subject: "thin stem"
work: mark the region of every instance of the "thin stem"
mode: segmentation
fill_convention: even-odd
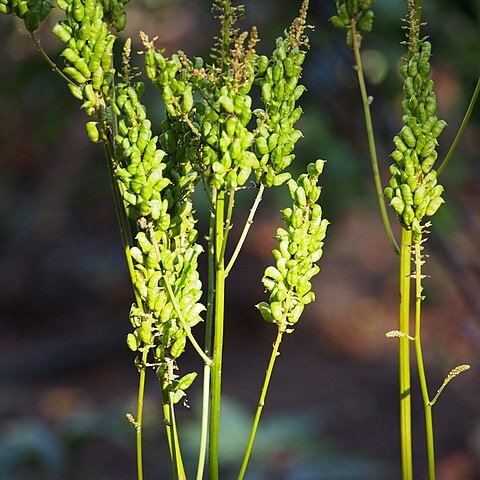
[[[389,219],[382,188],[377,155],[370,109],[370,101],[367,93],[363,70],[363,68],[356,31],[356,22],[353,18],[351,21],[351,30],[353,43],[353,47],[356,65],[355,69],[357,73],[364,113],[365,122],[372,168],[377,198],[385,230],[390,243],[396,254],[400,251],[399,247],[395,239]]]
[[[253,447],[254,442],[260,419],[263,409],[271,377],[276,359],[279,354],[279,348],[282,340],[283,332],[279,329],[277,333],[277,337],[273,346],[271,355],[261,392],[251,432],[244,457],[239,475],[237,480],[243,480],[248,464]]]
[[[215,293],[215,284],[214,286],[215,278],[215,209],[217,192],[215,189],[212,193],[212,206],[210,212],[209,230],[208,239],[208,282],[207,305],[206,319],[205,336],[205,353],[211,357],[212,352],[213,334],[213,329]]]
[[[211,390],[209,452],[209,462],[210,480],[218,480],[219,471],[218,467],[219,459],[219,438],[220,416],[221,390],[223,344],[224,316],[225,278],[224,263],[224,259],[221,254],[223,247],[223,242],[225,234],[224,226],[225,210],[225,191],[219,191],[217,195],[215,207],[215,287],[213,357],[212,367]]]
[[[211,359],[207,356],[198,343],[192,333],[191,328],[184,316],[175,294],[169,281],[168,281],[163,274],[163,279],[166,287],[169,298],[178,316],[180,323],[192,345],[202,359],[205,364],[211,364]],[[156,256],[159,263],[161,264],[161,257],[160,253],[156,239],[155,232],[151,226],[150,229],[150,238],[154,247]]]
[[[422,248],[420,242],[416,242],[414,247],[415,257],[415,290],[416,294],[415,307],[415,339],[414,341],[419,379],[424,407],[428,465],[429,475],[429,480],[435,480],[435,464],[434,441],[432,413],[432,405],[430,402],[424,364],[421,340],[421,309],[423,298],[422,293],[423,289],[422,284],[422,266],[423,262],[421,252]]]
[[[220,254],[223,259],[225,256],[226,248],[229,234],[232,224],[232,218],[234,206],[235,194],[235,190],[231,190],[229,193],[229,199],[226,214],[224,225],[224,230],[225,234],[224,235],[222,249]]]
[[[240,237],[230,260],[227,265],[225,269],[225,276],[227,276],[232,268],[242,248],[248,234],[250,228],[253,223],[253,219],[255,215],[262,198],[263,193],[265,188],[262,183],[259,188],[253,204],[251,208],[247,219]]]
[[[111,144],[105,140],[104,145],[105,155],[107,159],[107,162],[114,200],[115,210],[119,227],[127,265],[133,289],[136,303],[139,308],[142,308],[142,300],[140,294],[134,286],[135,276],[135,271],[132,257],[130,251],[130,243],[129,236],[131,236],[129,223],[127,222],[123,203],[118,184],[115,177],[113,162],[113,150]]]
[[[461,124],[456,136],[445,158],[439,167],[437,171],[437,176],[440,175],[449,163],[462,137],[468,123],[470,117],[475,105],[479,95],[480,91],[480,77],[478,80],[471,99]]]
[[[39,40],[33,32],[29,32],[29,35],[36,47],[40,54],[50,67],[54,73],[55,73],[68,83],[74,86],[79,86],[64,74],[52,60],[45,51],[41,45]]]
[[[399,337],[399,375],[400,397],[400,427],[402,471],[402,480],[413,480],[412,440],[411,423],[411,391],[410,368],[410,350],[409,339],[406,337]],[[400,294],[399,317],[399,331],[409,336],[410,322],[410,278],[412,231],[402,228],[402,234],[400,254]]]
[[[208,440],[208,425],[209,417],[208,415],[209,407],[210,385],[211,369],[209,365],[204,365],[203,393],[202,396],[202,410],[201,425],[200,444],[196,480],[202,480],[205,466]]]
[[[144,404],[145,380],[146,376],[146,366],[148,354],[148,347],[145,347],[142,354],[139,376],[139,381],[137,401],[137,413],[135,422],[136,434],[136,446],[137,468],[137,480],[143,480],[143,460],[142,437],[143,406]]]
[[[186,478],[182,457],[180,449],[180,444],[178,436],[178,432],[175,413],[175,408],[173,400],[173,393],[171,390],[169,393],[170,427],[172,432],[172,438],[173,442],[172,444],[173,456],[174,480],[185,480]]]

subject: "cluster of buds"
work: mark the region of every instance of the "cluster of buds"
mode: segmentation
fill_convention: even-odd
[[[277,38],[276,47],[270,60],[265,56],[260,57],[258,63],[258,82],[261,86],[262,98],[265,108],[256,110],[258,135],[256,139],[255,150],[260,161],[259,180],[267,186],[278,186],[290,179],[290,174],[284,171],[296,157],[292,153],[295,143],[303,136],[300,130],[295,129],[294,125],[299,119],[303,112],[301,107],[296,107],[296,103],[306,89],[303,85],[298,85],[306,52],[301,48],[302,44],[296,45],[293,38],[286,38]]]
[[[109,91],[113,82],[114,72],[112,65],[112,51],[116,36],[112,31],[115,21],[111,15],[106,9],[111,7],[112,1],[98,2],[94,0],[58,0],[58,6],[66,13],[66,20],[59,21],[52,30],[67,47],[60,53],[64,58],[67,66],[62,70],[72,82],[68,85],[72,94],[84,102],[82,106],[89,116],[103,117],[107,109],[105,99],[108,99]],[[98,141],[99,135],[95,122],[89,122],[86,128],[92,141]],[[125,14],[123,10],[123,3],[116,3],[115,18],[120,18],[119,10]],[[121,21],[116,28],[124,27]]]
[[[318,185],[318,179],[325,163],[322,159],[308,165],[306,174],[300,175],[297,181],[291,178],[288,182],[289,191],[293,202],[293,208],[283,209],[283,220],[286,228],[279,228],[275,237],[278,247],[272,251],[276,261],[276,265],[267,267],[262,280],[265,287],[270,293],[269,303],[261,302],[257,306],[265,320],[278,326],[279,330],[289,332],[299,319],[306,305],[314,301],[315,297],[310,280],[315,275],[319,272],[318,262],[322,256],[324,240],[329,222],[322,217],[322,210],[317,201],[322,190]]]
[[[40,22],[46,18],[53,6],[49,0],[0,0],[0,13],[15,15],[24,21],[25,26],[29,32],[33,32],[38,29]]]
[[[433,167],[438,155],[436,151],[438,137],[446,125],[445,120],[440,120],[435,116],[436,106],[436,97],[434,91],[434,84],[430,77],[430,66],[431,44],[425,40],[421,45],[421,50],[410,58],[407,64],[402,66],[401,71],[404,78],[404,98],[402,106],[404,112],[403,121],[404,125],[398,135],[393,138],[396,149],[391,155],[395,162],[390,168],[392,176],[389,185],[385,190],[385,195],[396,212],[400,222],[404,228],[412,229],[417,240],[421,235],[421,222],[424,217],[433,215],[444,201],[441,195],[444,189],[441,185],[437,184],[437,174]]]
[[[209,186],[217,189],[234,190],[244,185],[253,173],[258,181],[269,187],[280,185],[290,179],[290,174],[284,172],[294,158],[292,151],[296,142],[303,134],[293,127],[303,112],[295,104],[306,88],[298,84],[306,51],[302,47],[308,43],[304,34],[307,2],[305,1],[298,17],[293,23],[285,39],[279,37],[272,58],[257,55],[254,48],[258,38],[256,29],[236,35],[233,39],[232,49],[224,57],[228,58],[226,69],[223,57],[220,65],[204,67],[201,57],[191,61],[180,51],[167,60],[143,34],[147,74],[161,92],[166,104],[168,127],[163,133],[166,138],[166,147],[183,152]],[[255,82],[261,86],[264,108],[253,109],[250,92]],[[253,131],[248,130],[252,115],[256,115],[256,126]],[[172,128],[176,122],[183,123],[185,128]]]
[[[197,268],[202,247],[196,243],[197,235],[190,196],[196,177],[195,173],[185,175],[163,150],[158,147],[159,138],[152,135],[151,124],[140,101],[143,84],[137,82],[133,85],[119,84],[115,106],[115,110],[119,118],[117,135],[115,139],[115,158],[118,162],[115,172],[129,219],[136,220],[140,231],[136,235],[130,253],[134,263],[134,286],[141,301],[141,306],[133,305],[130,318],[135,331],[127,336],[128,345],[134,351],[146,348],[152,349],[155,362],[170,363],[181,354],[185,348],[187,336],[186,330],[201,321],[200,313],[206,308],[199,302],[202,294],[202,287]]]
[[[347,30],[347,44],[349,47],[353,47],[353,39],[352,22],[355,26],[356,39],[359,46],[360,46],[363,34],[371,32],[373,25],[374,13],[371,9],[374,0],[337,0],[336,3],[337,11],[337,15],[331,17],[330,21],[336,28],[342,28]]]

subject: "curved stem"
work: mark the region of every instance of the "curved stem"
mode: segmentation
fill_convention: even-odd
[[[202,394],[202,410],[201,425],[200,444],[198,462],[196,480],[202,480],[205,466],[208,440],[208,423],[209,417],[208,415],[209,407],[210,385],[211,369],[209,365],[204,365],[203,393]]]
[[[367,93],[362,63],[356,30],[356,22],[353,18],[351,21],[351,30],[353,43],[353,47],[356,65],[355,69],[357,73],[359,85],[362,101],[366,128],[373,175],[378,203],[380,210],[381,216],[388,239],[395,253],[398,254],[400,250],[398,245],[395,239],[389,219],[382,188],[379,170],[377,155],[370,109],[370,101]]]
[[[45,51],[41,45],[39,39],[35,36],[34,32],[29,32],[29,35],[36,47],[40,54],[44,59],[53,71],[58,75],[65,81],[70,84],[74,86],[79,86],[64,74],[52,60]]]
[[[192,333],[191,328],[184,316],[175,294],[169,282],[162,273],[165,285],[167,290],[168,296],[178,316],[180,323],[192,345],[202,359],[205,364],[211,364],[211,359],[207,356],[198,343]],[[159,263],[161,264],[161,257],[153,228],[152,226],[150,229],[150,239],[154,247],[156,256]]]
[[[263,409],[271,377],[276,359],[279,354],[279,348],[282,340],[283,332],[279,328],[275,342],[273,346],[271,355],[261,392],[251,432],[245,453],[239,475],[237,480],[243,480],[248,464],[253,447],[254,442],[260,419]]]
[[[399,338],[399,375],[400,397],[400,426],[401,448],[402,474],[402,480],[413,480],[412,442],[411,421],[411,390],[410,367],[410,347],[408,338],[410,327],[410,278],[412,231],[402,228],[402,234],[400,254],[400,293],[399,316],[399,331],[406,335]]]
[[[480,77],[478,80],[471,99],[461,124],[456,136],[445,158],[439,167],[437,171],[437,175],[440,175],[449,163],[462,137],[467,125],[479,95],[480,91]]]
[[[421,340],[421,307],[423,299],[422,293],[423,289],[422,284],[422,266],[423,262],[421,252],[422,249],[421,242],[416,242],[414,247],[415,271],[415,337],[414,341],[416,356],[418,372],[424,409],[425,419],[425,427],[427,446],[428,469],[429,473],[429,480],[435,480],[435,464],[434,441],[432,410],[432,405],[430,401],[424,364]]]
[[[240,237],[231,258],[227,265],[225,269],[225,276],[227,276],[231,270],[242,248],[248,234],[250,228],[253,222],[254,217],[261,201],[265,187],[262,183],[259,188],[253,204],[251,208],[247,219]]]

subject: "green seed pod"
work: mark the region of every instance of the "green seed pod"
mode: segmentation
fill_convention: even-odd
[[[414,57],[409,60],[407,68],[408,68],[408,75],[411,77],[416,77],[418,73],[418,62],[417,58]]]
[[[258,71],[259,75],[261,75],[267,70],[269,63],[269,59],[265,55],[261,55],[258,60]]]
[[[269,323],[275,323],[275,319],[273,317],[269,304],[265,302],[262,302],[256,305],[265,321]]]
[[[129,349],[134,352],[138,350],[139,345],[138,345],[136,336],[134,334],[130,333],[128,333],[126,341]]]
[[[178,358],[183,352],[185,348],[186,344],[186,336],[181,336],[174,342],[170,350],[170,355],[174,358]]]
[[[413,205],[413,197],[412,192],[410,188],[407,184],[402,184],[400,187],[403,199],[406,204]]]
[[[358,23],[360,31],[364,33],[368,33],[371,32],[373,27],[374,13],[372,10],[367,10]]]
[[[401,130],[400,134],[401,134],[407,145],[412,148],[416,145],[416,140],[415,136],[412,131],[409,127],[405,125]]]
[[[441,205],[441,204],[445,202],[443,198],[442,197],[438,197],[431,200],[428,205],[425,214],[428,216],[433,216]]]
[[[397,215],[401,216],[403,213],[405,208],[405,204],[402,198],[396,196],[391,199],[390,204],[395,210],[397,214]]]
[[[87,78],[74,67],[67,67],[63,69],[63,71],[67,76],[71,78],[76,82],[80,84],[82,84],[86,83],[87,79]]]
[[[194,103],[193,95],[192,90],[192,86],[188,85],[183,93],[182,98],[182,109],[184,113],[188,113],[192,110]]]
[[[74,4],[72,13],[74,18],[77,22],[81,23],[84,17],[85,11],[83,3],[79,0],[77,0]]]
[[[79,87],[70,83],[69,82],[68,87],[70,90],[70,91],[74,97],[80,100],[83,100],[83,92],[81,88],[82,87]]]
[[[436,137],[438,137],[446,126],[447,126],[447,123],[443,120],[438,120],[433,127],[431,131],[432,134]]]
[[[403,164],[403,160],[404,156],[402,152],[398,150],[394,150],[396,151],[392,152],[391,156],[399,165]]]
[[[414,194],[414,205],[417,206],[421,204],[425,199],[427,189],[426,185],[422,184],[417,189]]]
[[[273,317],[274,321],[278,322],[284,319],[284,310],[280,302],[272,302],[270,305],[270,309],[272,317]]]
[[[233,113],[234,111],[234,104],[232,100],[229,96],[225,95],[221,95],[219,99],[218,100],[219,103],[224,109],[227,113]]]
[[[99,132],[97,126],[97,122],[93,121],[90,121],[86,123],[86,127],[87,133],[91,141],[95,143],[98,142],[99,138]]]
[[[404,210],[403,212],[402,219],[405,226],[410,226],[412,222],[415,217],[415,213],[412,206],[410,205],[406,205]]]
[[[404,142],[403,141],[400,136],[396,135],[393,139],[393,141],[398,151],[399,151],[402,153],[403,153],[408,149]]]

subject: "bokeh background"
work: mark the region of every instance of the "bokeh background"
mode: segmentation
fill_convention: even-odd
[[[134,433],[124,414],[134,412],[137,374],[124,338],[129,330],[128,311],[132,298],[114,212],[106,166],[100,146],[88,142],[84,127],[86,117],[63,84],[43,63],[18,20],[1,16],[0,27],[0,480],[129,480],[135,478]],[[322,204],[331,224],[315,290],[318,299],[308,310],[293,334],[285,339],[274,376],[249,475],[251,480],[394,480],[400,478],[397,400],[397,341],[385,338],[384,332],[395,328],[398,301],[396,260],[382,229],[374,194],[361,107],[351,53],[344,45],[344,34],[327,23],[335,8],[333,0],[312,2],[309,19],[314,26],[304,79],[309,91],[301,98],[305,114],[299,123],[306,137],[298,143],[296,171],[317,158],[326,158]],[[473,368],[450,384],[434,409],[437,441],[439,480],[480,480],[480,113],[477,107],[454,159],[442,178],[448,200],[436,216],[429,241],[423,338],[430,389],[434,392],[451,368],[464,362]],[[281,191],[267,195],[240,260],[229,282],[224,379],[223,478],[235,478],[275,332],[263,321],[253,305],[263,299],[261,275],[270,258],[274,234],[288,197]],[[433,75],[437,86],[438,114],[450,124],[441,137],[440,158],[447,154],[480,72],[480,1],[424,1],[425,32],[433,43]],[[405,16],[405,1],[376,0],[374,32],[365,39],[363,53],[374,117],[383,179],[387,183],[391,138],[400,128],[401,79],[398,73],[404,35],[400,19]],[[139,29],[157,38],[169,54],[180,48],[189,54],[207,56],[217,26],[207,0],[133,0],[127,7],[129,18],[125,33],[136,43]],[[262,40],[257,50],[266,54],[297,12],[299,2],[272,0],[248,1],[244,29],[257,24]],[[159,407],[159,391],[152,371],[148,383],[145,421],[146,479],[169,478]],[[414,373],[413,415],[416,479],[426,478],[422,407]],[[188,397],[190,408],[182,408],[183,440],[188,458],[194,458],[198,425],[198,386],[193,386]],[[61,43],[50,33],[56,12],[39,32],[44,48],[56,59]],[[162,105],[154,91],[149,89],[146,102],[156,122],[161,121]],[[238,233],[252,199],[251,192],[245,191],[234,233]],[[181,358],[183,372],[200,368],[193,354]]]

